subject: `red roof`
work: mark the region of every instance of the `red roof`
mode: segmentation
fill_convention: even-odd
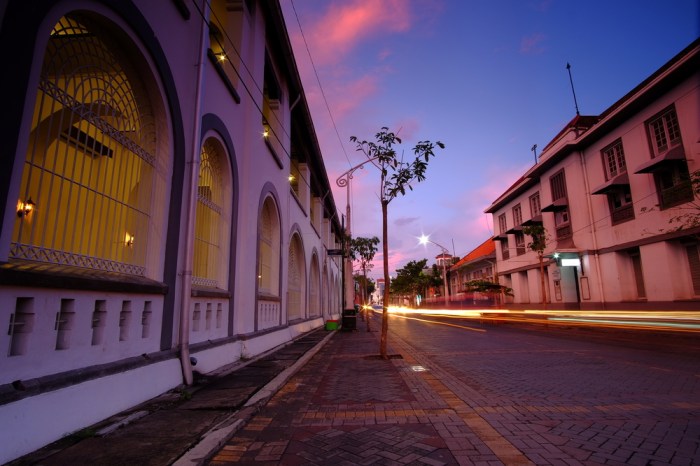
[[[485,241],[485,242],[478,246],[459,261],[454,265],[450,268],[458,268],[465,264],[475,260],[479,258],[487,256],[491,254],[495,253],[495,242],[490,238]]]

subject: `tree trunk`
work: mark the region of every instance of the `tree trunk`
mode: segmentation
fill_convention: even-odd
[[[390,301],[390,282],[388,257],[388,230],[387,226],[388,214],[388,203],[386,200],[382,200],[382,216],[383,224],[382,228],[383,260],[383,267],[385,288],[383,293],[382,314],[382,324],[380,342],[380,356],[385,359],[387,358],[388,315],[388,308]]]
[[[370,321],[369,323],[370,315],[370,309],[366,305],[368,300],[366,296],[365,296],[361,312],[364,314],[366,322],[366,331],[369,332],[370,330]],[[367,266],[365,262],[363,262],[363,268],[364,282],[363,295],[367,295],[367,271],[366,273]]]

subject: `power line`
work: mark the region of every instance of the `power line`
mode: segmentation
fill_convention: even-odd
[[[328,103],[324,89],[322,85],[313,59],[297,12],[293,0],[290,1],[296,18],[305,46],[308,55],[320,90],[333,127],[349,166],[353,166],[345,149],[332,113]]]
[[[260,96],[264,96],[264,92],[259,86],[253,75],[225,28],[218,29],[224,37],[224,44],[220,42],[219,38],[215,36],[216,43],[220,46],[222,50],[233,50],[238,58],[242,67],[247,73],[254,85]],[[257,95],[253,93],[238,69],[234,65],[231,60],[226,60],[219,64],[222,66],[229,65],[239,79],[241,85],[262,118],[266,117],[263,110],[258,103],[256,99]],[[272,135],[277,141],[281,150],[291,162],[292,158],[291,153],[287,150],[273,127],[270,125],[270,131]],[[205,13],[200,7],[196,0],[191,0],[205,27],[210,28],[210,26],[206,19]],[[285,136],[291,139],[291,135],[286,130],[276,114],[273,111],[272,114]],[[206,3],[214,19],[220,24],[225,24],[216,15],[211,5],[211,0],[206,0]],[[297,173],[299,177],[308,188],[311,189],[311,183],[301,173]],[[230,47],[224,47],[227,43]]]

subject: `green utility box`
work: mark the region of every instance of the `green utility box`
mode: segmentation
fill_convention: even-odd
[[[327,320],[325,324],[325,330],[330,331],[339,329],[338,328],[338,321],[336,320]]]

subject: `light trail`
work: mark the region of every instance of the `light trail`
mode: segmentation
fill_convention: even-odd
[[[439,321],[418,318],[416,317],[410,317],[403,315],[399,315],[396,313],[392,313],[393,317],[401,318],[407,320],[414,320],[434,324],[454,327],[466,330],[483,333],[488,331],[484,329],[480,329],[462,325]]]
[[[637,330],[681,332],[686,333],[700,333],[700,311],[649,311],[595,310],[527,310],[517,311],[501,309],[418,309],[390,306],[387,311],[393,315],[405,317],[412,314],[438,317],[444,319],[470,319],[477,320],[481,323],[491,322],[496,323],[504,322],[523,323],[566,327],[577,326],[594,328],[632,329]]]

